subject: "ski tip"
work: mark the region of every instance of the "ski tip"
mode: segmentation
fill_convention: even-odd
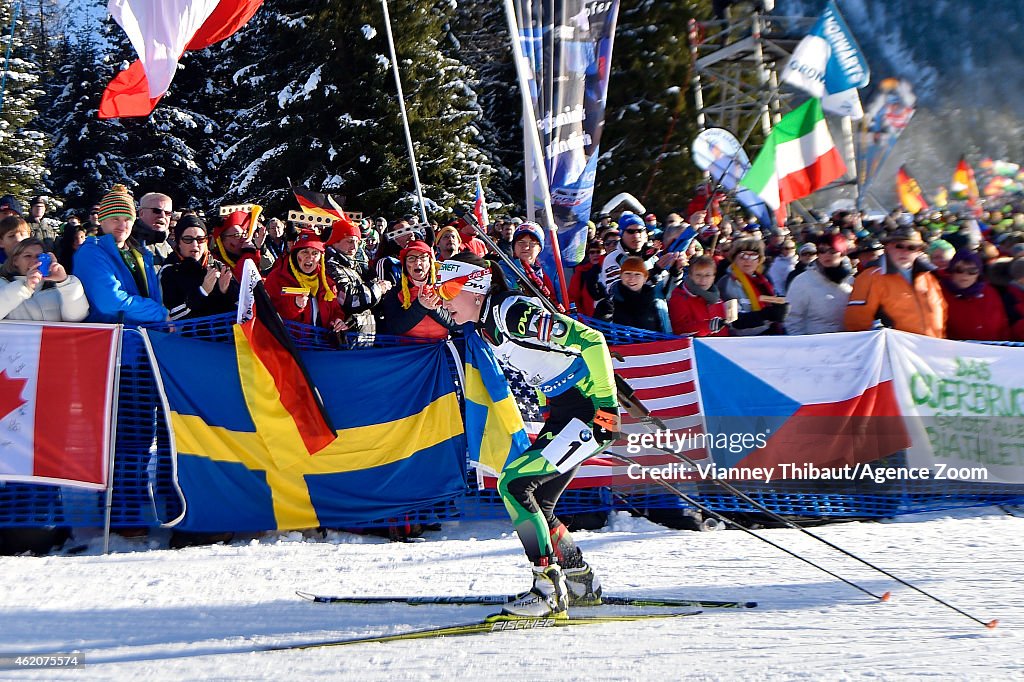
[[[758,606],[758,602],[754,601],[749,601],[744,603],[744,608],[755,608]]]
[[[879,601],[883,602],[887,602],[890,600],[891,596],[891,592],[887,590],[879,599]]]
[[[998,625],[999,622],[997,618],[985,623],[985,627],[989,629],[995,629]]]

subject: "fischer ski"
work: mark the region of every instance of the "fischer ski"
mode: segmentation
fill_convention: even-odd
[[[397,603],[415,606],[420,605],[503,605],[515,600],[518,595],[465,595],[443,596],[334,596],[322,595],[296,590],[297,595],[304,599],[317,603],[370,604]],[[605,595],[600,605],[683,608],[719,609],[724,608],[757,608],[757,601],[729,601],[701,600],[666,597],[630,597]],[[577,605],[575,608],[592,608]]]
[[[406,631],[392,634],[351,638],[266,646],[251,650],[262,652],[268,651],[299,650],[323,647],[370,643],[381,643],[410,640],[461,636],[501,632],[544,629],[582,625],[606,624],[675,618],[701,614],[701,611],[678,611],[666,613],[651,613],[627,615],[586,616],[562,618],[525,618],[498,613],[490,615],[480,620],[461,624]]]

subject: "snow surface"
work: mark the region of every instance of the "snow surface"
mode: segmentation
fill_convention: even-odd
[[[610,593],[759,601],[758,609],[706,611],[695,617],[638,624],[619,624],[279,652],[247,653],[251,647],[383,633],[476,620],[495,607],[312,604],[295,597],[294,589],[352,595],[506,593],[526,586],[527,564],[506,522],[450,524],[419,542],[394,544],[368,537],[332,532],[325,541],[290,533],[208,547],[166,551],[158,540],[115,539],[113,555],[100,555],[101,539],[93,537],[82,554],[0,558],[0,652],[84,651],[88,667],[80,670],[0,671],[0,678],[82,679],[551,679],[894,680],[923,678],[1010,680],[1024,677],[1023,611],[1018,574],[1024,558],[1024,520],[991,509],[952,516],[908,517],[897,522],[834,524],[813,531],[984,620],[999,618],[1002,625],[991,631],[790,529],[761,531],[771,539],[878,593],[893,590],[893,600],[882,604],[737,530],[705,533],[674,531],[619,513],[605,530],[575,534]]]

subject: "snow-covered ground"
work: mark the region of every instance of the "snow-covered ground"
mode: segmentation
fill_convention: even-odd
[[[893,590],[892,601],[878,604],[861,593],[741,532],[675,532],[620,513],[605,530],[576,534],[591,563],[599,569],[609,593],[759,601],[758,609],[708,611],[691,618],[279,652],[249,653],[246,649],[271,644],[382,633],[473,620],[496,609],[484,606],[329,605],[309,603],[294,596],[295,589],[338,594],[474,594],[514,592],[526,586],[527,566],[506,523],[451,524],[420,542],[403,544],[339,533],[322,542],[296,533],[217,546],[172,550],[148,548],[146,541],[115,540],[113,555],[101,556],[98,538],[79,556],[0,557],[0,650],[4,653],[84,651],[88,666],[80,670],[0,671],[0,678],[75,679],[594,679],[918,679],[1024,679],[1024,606],[1019,575],[1024,561],[1024,520],[994,509],[951,515],[906,518],[896,522],[836,524],[813,531],[984,620],[1000,618],[999,628],[987,629],[790,529],[760,532],[876,593]]]

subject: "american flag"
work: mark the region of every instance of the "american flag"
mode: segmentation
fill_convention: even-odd
[[[638,399],[676,436],[705,434],[706,428],[701,408],[699,389],[691,341],[688,337],[670,340],[610,347],[613,358],[613,369],[632,386]],[[594,457],[583,464],[570,487],[575,489],[619,485],[636,485],[636,481],[627,476],[627,465],[608,457]],[[526,383],[517,371],[507,372],[512,391],[520,408],[529,433],[533,439],[543,424],[535,390]],[[639,454],[629,454],[625,439],[608,449],[609,453],[626,455],[647,467],[683,462],[680,457],[651,449],[643,449]],[[652,428],[623,413],[622,418],[623,434],[653,434]],[[701,438],[697,438],[698,447],[683,448],[682,453],[699,463],[710,463],[710,455]],[[495,479],[481,476],[478,480],[487,488],[495,488]]]

